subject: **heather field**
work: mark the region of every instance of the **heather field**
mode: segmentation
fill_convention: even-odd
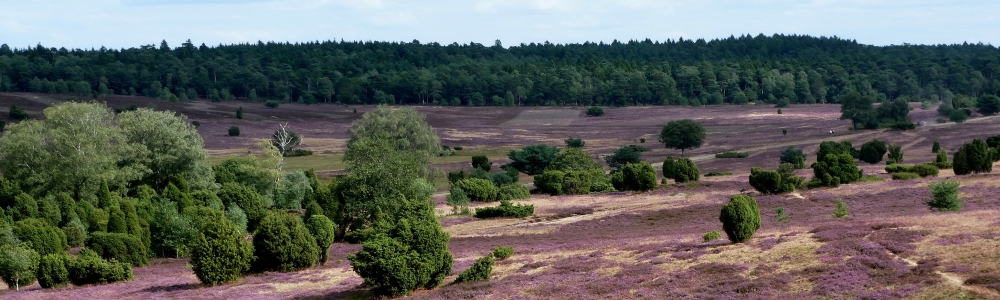
[[[701,172],[728,171],[734,175],[706,177],[695,183],[661,185],[646,193],[612,193],[555,197],[537,194],[522,202],[535,205],[535,216],[522,219],[486,219],[449,216],[443,193],[434,196],[442,226],[451,236],[449,247],[456,260],[452,273],[437,289],[415,291],[411,298],[426,299],[1000,299],[1000,176],[992,174],[957,176],[944,169],[937,179],[891,180],[882,163],[874,165],[859,163],[865,174],[885,179],[776,195],[760,195],[747,183],[750,167],[777,168],[780,151],[790,146],[804,149],[811,164],[821,140],[851,141],[856,146],[875,137],[902,146],[906,163],[932,162],[931,144],[936,141],[951,154],[969,140],[1000,134],[1000,117],[976,117],[963,124],[935,124],[936,111],[915,109],[909,115],[928,124],[909,131],[849,131],[850,121],[838,120],[840,105],[791,105],[778,114],[771,105],[751,106],[605,108],[605,117],[586,117],[583,107],[415,107],[437,131],[444,145],[465,147],[454,156],[435,159],[433,167],[448,171],[471,168],[468,162],[472,154],[486,154],[497,163],[506,162],[506,151],[530,144],[545,143],[562,147],[565,137],[583,137],[588,154],[604,157],[622,145],[637,144],[653,149],[642,154],[645,161],[661,164],[667,155],[680,156],[679,150],[665,149],[656,141],[660,128],[668,121],[690,118],[704,125],[708,134],[703,146],[684,153],[698,163]],[[153,259],[150,266],[134,268],[135,280],[105,285],[42,290],[37,283],[18,291],[0,290],[0,299],[364,299],[374,297],[346,260],[347,255],[361,249],[359,245],[334,243],[328,264],[297,272],[255,274],[224,286],[202,287],[184,259]],[[132,105],[177,111],[202,124],[198,127],[213,160],[250,153],[255,139],[268,138],[278,123],[286,123],[303,137],[303,148],[315,151],[316,155],[288,159],[288,169],[314,169],[327,176],[343,172],[342,156],[350,124],[373,106],[296,105],[290,103],[271,110],[258,103],[232,102],[171,103],[148,98],[113,96],[100,99],[113,108]],[[704,243],[702,235],[711,230],[723,231],[718,214],[730,195],[750,193],[760,205],[762,226],[748,243],[733,244],[724,238]],[[964,208],[957,212],[933,212],[923,203],[932,197],[928,184],[952,176],[960,181]],[[498,245],[514,246],[515,255],[494,265],[491,280],[477,283],[449,284],[463,271]],[[30,94],[0,94],[0,109],[15,104],[37,117],[45,106],[68,99]],[[717,159],[713,154],[726,151],[749,152],[749,158]],[[833,218],[837,199],[847,204],[849,217]],[[225,129],[240,125],[243,135],[229,138]],[[245,119],[237,120],[233,114],[242,105]],[[797,174],[810,179],[812,172],[806,168]],[[786,220],[775,212],[782,207]],[[532,180],[522,175],[523,184]]]

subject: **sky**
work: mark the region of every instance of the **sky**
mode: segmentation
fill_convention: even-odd
[[[360,41],[413,41],[464,44],[474,42],[489,46],[499,39],[505,47],[533,42],[574,43],[620,40],[714,39],[745,34],[795,34],[817,36],[836,36],[874,45],[980,43],[1000,46],[1000,1],[942,0],[700,0],[683,1],[673,0],[435,0],[85,0],[0,0],[0,43],[17,48],[33,47],[39,43],[47,47],[87,48],[128,48],[160,43],[163,39],[174,48],[189,39],[195,44],[215,45],[263,41],[294,42],[337,40]]]

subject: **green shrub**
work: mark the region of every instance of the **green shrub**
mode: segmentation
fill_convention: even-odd
[[[576,138],[570,137],[564,141],[569,148],[582,148],[586,145],[585,141],[580,138]]]
[[[86,231],[84,227],[80,222],[79,219],[73,219],[73,221],[69,222],[66,226],[62,227],[62,231],[63,231],[67,239],[67,246],[72,247],[82,247],[86,238]]]
[[[891,174],[895,173],[904,172],[908,172],[912,166],[911,165],[893,164],[891,165],[887,165],[885,168],[886,172]]]
[[[11,119],[21,121],[26,120],[30,118],[30,116],[27,112],[22,109],[17,107],[14,105],[12,105],[9,110],[9,116]]]
[[[448,205],[452,207],[452,213],[458,215],[462,215],[469,214],[468,206],[471,201],[465,192],[460,188],[452,187],[450,192],[446,199]]]
[[[141,241],[137,237],[124,233],[93,232],[86,241],[86,247],[92,250],[104,259],[114,259],[121,262],[125,262],[135,266],[143,266],[148,264],[148,256],[145,248]]]
[[[794,176],[794,166],[788,163],[784,163],[775,171],[765,170],[760,168],[752,167],[749,179],[749,184],[762,194],[776,194],[790,192],[794,191],[802,182],[803,178]]]
[[[902,150],[900,145],[890,145],[888,148],[888,155],[887,164],[895,164],[903,162],[903,156],[904,154]]]
[[[493,249],[492,253],[493,257],[497,260],[503,260],[507,258],[508,258],[514,254],[514,248],[510,246],[498,246]]]
[[[565,194],[562,184],[565,178],[566,173],[562,171],[552,170],[548,170],[541,174],[534,176],[534,184],[539,191],[555,196],[556,195],[561,195]]]
[[[454,183],[453,188],[460,188],[467,194],[472,201],[493,201],[497,198],[498,189],[491,181],[477,178],[467,178]]]
[[[605,113],[601,107],[596,106],[592,106],[586,111],[586,115],[591,116],[600,117],[598,116],[603,116]]]
[[[729,203],[722,208],[719,219],[723,224],[723,228],[731,242],[736,243],[741,243],[751,239],[755,231],[760,228],[761,222],[760,214],[758,206],[754,198],[746,195],[736,195],[731,197]]]
[[[834,214],[832,215],[836,218],[844,218],[849,216],[848,212],[848,208],[845,202],[838,198],[835,203],[836,205],[836,210]]]
[[[919,164],[913,166],[909,168],[908,172],[916,173],[921,177],[926,177],[931,176],[936,177],[939,173],[938,167],[932,164]]]
[[[713,230],[714,231],[710,231],[703,235],[703,242],[707,242],[719,239],[721,238],[721,234],[717,231]]]
[[[859,180],[863,174],[861,169],[858,168],[852,156],[845,153],[839,154],[828,154],[821,160],[813,164],[814,174],[813,182],[817,182],[812,185],[830,186],[838,186],[841,184],[853,183]]]
[[[687,158],[675,159],[669,155],[665,160],[662,168],[664,177],[673,179],[678,183],[693,181],[698,181],[700,178],[700,171],[697,167],[694,162]]]
[[[79,257],[75,259],[68,259],[66,265],[69,275],[69,281],[75,285],[81,285],[111,283],[130,280],[134,278],[131,267],[128,263],[114,261],[116,260],[107,261],[103,259],[96,253],[89,249],[84,248],[80,253]]]
[[[749,157],[749,154],[745,152],[739,152],[729,151],[727,152],[719,153],[715,154],[716,159],[717,158],[745,158]]]
[[[805,169],[805,156],[804,152],[800,149],[795,149],[794,147],[790,146],[782,151],[779,160],[780,163],[789,163],[793,165],[797,169]]]
[[[14,223],[13,233],[23,242],[28,243],[27,247],[29,247],[40,255],[61,253],[69,248],[66,240],[66,236],[64,232],[58,228],[41,219],[26,219]]]
[[[642,162],[637,164],[626,164],[621,170],[623,182],[621,188],[616,187],[616,189],[624,191],[626,190],[633,191],[647,191],[656,187],[656,172],[652,165],[646,162]]]
[[[308,231],[300,218],[281,212],[268,212],[262,220],[254,233],[253,240],[254,255],[256,258],[252,266],[255,271],[274,271],[287,272],[307,268],[315,265],[319,254],[316,240]]]
[[[7,244],[0,246],[0,276],[7,285],[18,291],[20,286],[27,286],[33,284],[36,280],[36,272],[38,268],[40,258],[38,253],[30,248]]]
[[[941,151],[941,147],[939,143],[940,142],[934,141],[932,145],[932,153],[937,153]],[[997,141],[1000,142],[1000,140]]]
[[[492,266],[495,262],[492,255],[488,255],[479,259],[468,269],[460,274],[454,283],[472,282],[489,280],[490,275],[492,271]]]
[[[557,148],[542,144],[524,146],[521,150],[512,150],[508,153],[508,157],[513,161],[508,165],[527,175],[537,175],[543,173],[546,169],[556,158],[559,151]]]
[[[237,126],[231,126],[228,130],[228,135],[231,136],[240,136],[240,128]]]
[[[328,258],[329,249],[333,242],[335,237],[335,224],[330,219],[323,215],[313,215],[306,221],[306,227],[315,239],[317,243],[317,247],[319,248],[319,261],[321,265],[324,265]]]
[[[605,156],[604,159],[608,166],[617,169],[621,169],[625,164],[632,163],[638,163],[642,162],[641,153],[650,151],[649,148],[633,145],[628,145],[618,149],[611,155]],[[601,168],[598,166],[594,166],[594,168]]]
[[[462,151],[464,148],[461,146],[456,146],[452,148],[457,151]]]
[[[933,198],[926,203],[932,208],[943,211],[956,211],[961,209],[963,199],[959,197],[960,182],[953,180],[944,180],[929,184],[933,197]]]
[[[260,221],[264,216],[267,208],[263,197],[252,188],[235,182],[229,182],[224,184],[218,194],[223,204],[228,207],[234,204],[241,208],[246,215],[247,219],[247,230],[253,232]]]
[[[497,199],[500,200],[515,200],[530,199],[530,193],[528,189],[524,185],[513,183],[509,183],[511,184],[506,184],[499,187]]]
[[[524,218],[533,215],[534,211],[533,205],[526,205],[520,204],[514,205],[509,201],[503,200],[499,206],[478,208],[475,211],[475,218],[499,218],[503,217],[518,218]]]
[[[240,230],[231,222],[223,218],[213,218],[202,227],[197,238],[191,244],[191,256],[190,265],[198,279],[205,285],[215,285],[237,280],[250,269],[251,263],[254,259],[254,250],[250,242],[246,241]]]
[[[465,170],[461,170],[457,172],[450,172],[447,174],[447,178],[450,184],[454,184],[459,181],[466,178],[469,178],[469,174],[464,171]]]
[[[949,169],[953,167],[952,163],[948,162],[948,156],[946,152],[942,150],[938,152],[937,153],[934,164],[936,166],[940,169]]]
[[[993,160],[990,154],[990,149],[986,143],[979,139],[975,139],[971,142],[963,145],[954,156],[953,161],[953,168],[956,175],[960,175],[984,173],[988,173],[992,171]]]
[[[280,104],[280,102],[273,100],[268,100],[264,102],[264,105],[269,108],[277,108]],[[356,108],[354,112],[356,113]]]
[[[475,169],[480,169],[484,171],[489,172],[492,168],[492,163],[487,156],[483,155],[472,155],[472,167]]]
[[[41,257],[36,274],[36,277],[39,283],[42,288],[50,288],[64,286],[69,283],[69,274],[66,265],[67,258],[65,254],[51,254]]]
[[[860,155],[859,159],[864,162],[871,164],[876,164],[882,161],[885,154],[888,150],[885,142],[877,140],[873,140],[863,144],[861,148],[859,153]]]
[[[876,175],[864,175],[860,180],[859,178],[859,182],[881,182],[885,180],[884,178]]]
[[[910,172],[898,172],[892,174],[892,179],[895,180],[908,180],[917,179],[921,177],[919,174]]]
[[[714,172],[709,172],[703,175],[706,177],[722,176],[733,175],[733,173],[732,172],[724,171],[712,171]]]

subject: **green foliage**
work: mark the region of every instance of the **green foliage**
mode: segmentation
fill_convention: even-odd
[[[128,263],[114,261],[116,260],[107,261],[101,258],[98,254],[91,250],[84,248],[76,259],[68,259],[66,265],[69,275],[69,281],[75,285],[101,284],[125,281],[134,279],[131,267]]]
[[[7,285],[18,291],[20,286],[27,286],[33,284],[36,280],[36,272],[38,268],[40,257],[38,253],[30,248],[13,245],[2,245],[0,248],[0,276]]]
[[[933,198],[926,203],[933,209],[936,209],[942,211],[956,211],[961,209],[963,199],[959,197],[960,182],[953,180],[943,180],[929,185],[933,196]]]
[[[833,215],[836,218],[844,218],[849,216],[848,209],[848,207],[845,202],[838,198],[835,203],[836,207],[836,210]]]
[[[253,245],[255,260],[252,265],[254,271],[274,271],[287,272],[307,268],[315,265],[319,256],[319,251],[316,240],[309,232],[300,218],[281,212],[268,212],[254,232]]]
[[[719,239],[722,237],[720,233],[718,231],[712,230],[703,235],[703,242],[708,242]]]
[[[636,164],[642,162],[641,153],[644,152],[650,151],[650,149],[644,147],[633,145],[628,145],[618,149],[611,155],[603,157],[609,166],[616,169],[620,169],[625,165],[631,163]]]
[[[956,175],[960,175],[984,173],[988,173],[992,171],[993,160],[990,154],[990,149],[986,143],[979,139],[974,139],[972,142],[964,144],[956,153],[953,159],[954,171]]]
[[[728,151],[728,152],[719,153],[715,154],[716,159],[717,158],[745,158],[749,157],[749,153],[743,152],[732,151]]]
[[[588,108],[585,115],[597,117],[602,116],[606,113],[604,111],[601,107],[595,106],[591,106],[593,107]]]
[[[38,215],[38,205],[34,198],[26,193],[21,193],[13,198],[13,205],[10,209],[10,213],[14,221],[34,218]]]
[[[472,201],[493,201],[497,198],[498,189],[491,181],[477,178],[467,178],[454,183],[453,188],[458,188],[463,190]]]
[[[674,121],[668,122],[662,129],[659,136],[659,142],[664,143],[666,148],[672,148],[681,150],[682,154],[687,149],[697,148],[701,146],[705,137],[705,131],[703,127],[695,121],[688,119]]]
[[[781,108],[779,108],[778,107],[777,114],[782,114],[783,113]]]
[[[228,135],[231,136],[240,136],[240,128],[237,126],[231,126],[228,130]]]
[[[940,169],[944,169],[951,168],[952,164],[948,162],[948,157],[946,152],[942,150],[938,152],[937,153],[934,164]]]
[[[479,169],[488,172],[492,169],[492,162],[490,162],[488,157],[484,155],[472,155],[472,167],[475,169]]]
[[[219,197],[226,206],[229,207],[234,204],[243,210],[247,217],[247,227],[248,231],[254,231],[257,225],[264,216],[267,209],[263,197],[251,188],[241,184],[229,182],[224,184],[218,194]]]
[[[362,250],[348,257],[355,272],[364,279],[365,283],[375,287],[375,292],[384,295],[405,295],[418,288],[432,288],[442,283],[445,277],[452,271],[453,257],[448,251],[448,234],[443,231],[435,216],[432,204],[426,197],[411,200],[401,199],[403,213],[393,222],[380,222],[371,238],[362,243]]]
[[[760,214],[758,206],[754,198],[746,195],[736,195],[731,197],[729,203],[722,207],[719,219],[723,224],[723,228],[731,242],[736,243],[740,243],[745,242],[752,238],[755,231],[760,228],[761,222]]]
[[[497,195],[497,200],[515,200],[530,199],[530,191],[524,186],[520,184],[512,183],[500,185]]]
[[[490,275],[492,271],[492,266],[495,262],[492,255],[488,255],[479,259],[468,269],[460,274],[455,281],[455,283],[473,282],[489,280]]]
[[[787,129],[783,128],[782,130],[782,134],[785,135],[787,135],[788,132]]]
[[[802,178],[793,176],[792,174],[783,174],[778,171],[764,170],[764,169],[753,167],[751,171],[749,178],[750,185],[759,192],[763,194],[777,194],[791,192],[802,182]],[[787,168],[791,169],[791,164],[782,164],[788,166]]]
[[[283,157],[298,156],[306,156],[304,155],[293,155],[301,144],[301,139],[298,134],[288,129],[287,128],[286,124],[282,124],[273,133],[270,142],[278,151]]]
[[[21,121],[30,119],[30,115],[27,112],[20,108],[16,107],[16,105],[12,105],[9,110],[9,117],[14,120]]]
[[[274,196],[274,203],[276,208],[291,209],[301,209],[304,201],[308,198],[313,197],[314,192],[309,179],[302,171],[288,172],[280,182]]]
[[[703,175],[706,177],[722,176],[733,175],[733,173],[732,172],[724,171],[712,171],[714,172],[709,172]]]
[[[783,222],[785,222],[789,220],[789,216],[785,214],[786,212],[785,208],[783,207],[777,207],[774,212],[775,212],[776,216],[776,221]]]
[[[237,108],[236,113],[235,115],[237,119],[243,119],[243,110],[242,106],[241,106]]]
[[[306,226],[310,233],[314,238],[316,240],[319,251],[319,263],[323,266],[328,259],[328,255],[330,247],[334,241],[335,235],[335,224],[330,219],[323,215],[312,215],[306,222]]]
[[[963,123],[969,118],[970,112],[968,109],[955,109],[957,110],[952,110],[948,115],[948,119],[953,122],[958,123]]]
[[[941,150],[941,148],[940,144],[936,141],[934,141],[932,147],[932,153],[939,153]],[[1000,140],[997,140],[998,144],[999,146],[1000,144]]]
[[[132,187],[144,184],[149,185],[158,189],[163,188],[170,179],[180,176],[186,179],[191,189],[212,189],[216,188],[208,161],[202,137],[193,126],[187,123],[185,116],[176,114],[170,111],[156,111],[145,108],[141,108],[134,111],[122,113],[115,120],[120,127],[127,141],[139,148],[136,160],[143,162],[142,166],[148,169],[136,183],[131,184]]]
[[[510,257],[514,254],[515,250],[513,247],[509,246],[495,246],[491,254],[497,260],[503,260]]]
[[[187,255],[188,251],[188,243],[194,238],[197,231],[193,226],[190,219],[180,214],[175,203],[166,201],[161,201],[154,204],[151,209],[153,217],[149,221],[150,239],[151,237],[150,249],[156,256],[163,257],[179,257]]]
[[[244,233],[248,233],[248,218],[244,211],[235,203],[231,203],[228,207],[225,212],[225,216],[239,232]]]
[[[242,231],[225,218],[213,218],[202,226],[198,235],[191,243],[191,258],[190,262],[191,268],[200,281],[206,285],[215,285],[237,280],[250,269],[251,263],[254,259],[254,250],[252,245],[244,239]]]
[[[61,228],[65,235],[67,239],[67,245],[70,247],[82,247],[86,238],[86,229],[82,224],[79,219],[73,219],[73,221],[67,223],[67,225]]]
[[[264,102],[265,107],[271,108],[273,109],[279,107],[280,103],[280,102],[273,100],[268,100]]]
[[[697,167],[694,162],[687,158],[683,158],[675,160],[672,156],[668,156],[663,163],[662,170],[664,177],[673,179],[678,183],[682,183],[692,181],[698,181],[700,178],[700,171]]]
[[[828,154],[819,161],[812,165],[814,172],[813,185],[834,186],[856,182],[862,177],[862,170],[858,168],[853,158],[848,154],[842,152],[839,154]]]
[[[512,150],[508,153],[508,157],[512,160],[510,166],[527,175],[537,175],[542,173],[556,158],[559,149],[542,144],[524,146],[521,150]]]
[[[224,185],[227,183],[238,183],[253,188],[258,194],[263,195],[273,194],[276,187],[276,183],[280,181],[281,177],[272,166],[268,166],[265,160],[254,157],[233,157],[224,160],[218,164],[212,167],[216,183]],[[224,205],[229,202],[223,201]]]
[[[580,138],[575,138],[571,137],[564,140],[565,143],[568,148],[582,148],[586,145],[585,141]],[[0,131],[2,131],[2,128],[0,128]]]
[[[624,191],[647,191],[655,188],[657,175],[655,170],[652,165],[646,162],[635,164],[631,163],[624,165],[621,171],[622,175],[622,183],[620,187],[616,185],[616,189]]]
[[[137,237],[124,233],[117,233],[95,232],[90,234],[86,242],[86,247],[92,250],[105,259],[114,259],[121,262],[125,262],[135,266],[143,266],[148,264],[148,258],[146,249],[142,243]]]
[[[931,176],[936,177],[939,173],[939,169],[935,165],[931,164],[918,164],[910,167],[908,171],[918,174],[921,177],[926,177]]]
[[[579,148],[568,148],[559,151],[555,158],[544,170],[573,171],[584,171],[596,169],[600,169],[601,167],[591,156]]]
[[[64,286],[69,283],[69,274],[66,266],[66,262],[68,259],[65,254],[50,254],[41,257],[36,273],[36,277],[41,287],[46,289],[51,288]]]
[[[380,105],[373,110],[365,114],[359,119],[353,122],[348,132],[351,138],[348,142],[348,146],[363,138],[382,138],[393,141],[393,148],[400,151],[412,152],[419,163],[425,165],[431,157],[437,156],[441,149],[439,138],[432,128],[427,124],[423,115],[408,107],[396,108]]]
[[[888,148],[888,157],[887,164],[892,164],[901,163],[903,160],[903,152],[900,145],[890,145]]]
[[[989,94],[985,94],[980,96],[977,100],[976,105],[977,110],[983,115],[986,116],[997,114],[1000,110],[1000,97],[993,95]]]
[[[910,172],[900,172],[896,173],[892,173],[892,179],[895,180],[909,180],[916,179],[921,177],[919,174]]]
[[[471,201],[466,193],[461,188],[457,187],[452,187],[449,194],[446,198],[447,204],[452,207],[452,213],[457,215],[461,215],[470,214],[468,206]]]
[[[13,231],[19,240],[23,242],[30,248],[41,255],[61,253],[69,248],[67,244],[65,233],[58,228],[41,219],[25,219],[14,223]]]
[[[861,154],[856,155],[853,153],[857,152],[853,147],[850,142],[845,141],[839,143],[831,141],[825,141],[821,143],[819,149],[817,152],[817,161],[825,159],[828,154],[836,154],[834,155],[847,154],[853,158],[857,158]]]
[[[534,212],[534,205],[527,205],[519,204],[515,205],[506,200],[502,200],[499,206],[477,208],[475,211],[475,218],[522,218],[532,216]]]
[[[860,160],[870,164],[876,164],[881,162],[886,152],[888,151],[885,142],[877,140],[873,140],[863,144],[860,150]]]

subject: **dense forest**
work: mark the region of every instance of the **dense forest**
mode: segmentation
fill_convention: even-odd
[[[177,101],[194,99],[263,101],[268,100],[310,103],[373,104],[380,103],[452,105],[692,105],[761,102],[779,104],[837,102],[848,90],[886,100],[907,97],[913,101],[949,100],[956,95],[977,96],[1000,93],[1000,49],[985,44],[869,46],[848,39],[792,35],[744,36],[709,41],[684,39],[655,42],[650,40],[606,43],[560,44],[543,43],[504,47],[499,40],[494,45],[387,42],[353,42],[267,43],[209,46],[186,42],[176,49],[165,43],[118,50],[109,49],[89,50],[37,47],[21,49],[0,45],[0,91],[22,92],[143,95]]]

